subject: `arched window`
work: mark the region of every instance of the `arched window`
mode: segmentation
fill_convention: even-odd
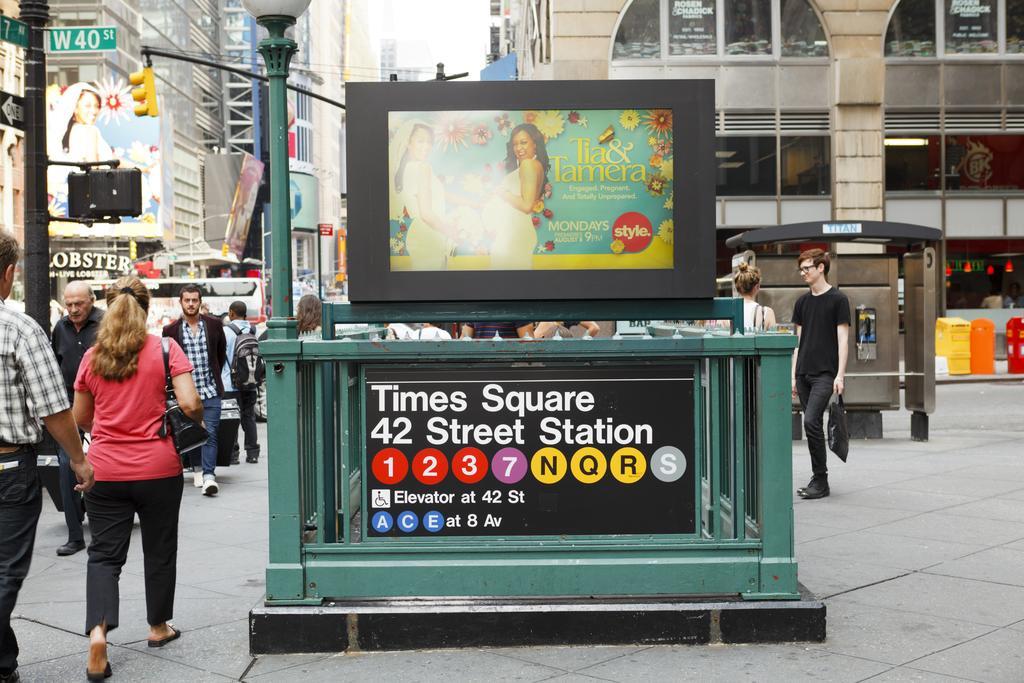
[[[622,18],[615,39],[613,51],[613,59],[652,59],[661,57],[660,28],[660,0],[634,0]]]
[[[890,20],[885,39],[885,54],[889,56],[910,57],[934,57],[936,53],[935,39],[936,35],[935,12],[935,0],[900,0]]]
[[[828,46],[824,30],[817,15],[807,0],[781,0],[781,57],[828,57]]]
[[[823,27],[808,0],[634,0],[622,14],[613,45],[612,59],[616,61],[700,58],[772,59],[777,58],[828,57],[828,47]],[[664,22],[665,40],[661,40]]]

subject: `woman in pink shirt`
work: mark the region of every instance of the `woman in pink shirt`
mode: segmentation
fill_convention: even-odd
[[[147,335],[146,323],[150,298],[147,288],[135,277],[120,278],[106,293],[107,308],[94,346],[85,353],[76,381],[73,414],[80,428],[92,434],[88,457],[96,474],[96,485],[85,499],[93,538],[88,548],[86,633],[91,637],[86,673],[89,680],[100,680],[111,675],[105,634],[118,626],[119,597],[118,580],[127,555],[134,517],[138,513],[143,544],[149,645],[158,648],[177,638],[181,632],[168,623],[172,616],[176,574],[177,533],[179,509],[182,494],[181,463],[171,439],[162,428],[165,405],[165,370],[160,336]],[[192,366],[177,343],[169,339],[169,370],[178,403],[188,416],[201,423],[202,407],[192,379]]]

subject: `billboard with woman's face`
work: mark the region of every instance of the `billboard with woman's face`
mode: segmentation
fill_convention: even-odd
[[[390,267],[392,271],[509,270],[671,269],[673,265],[673,113],[672,109],[589,109],[494,111],[389,112],[389,229]]]
[[[704,298],[714,293],[714,136],[713,83],[709,81],[648,81],[350,84],[347,101],[350,298],[354,301],[490,301],[523,299]]]
[[[85,162],[119,160],[121,168],[130,167],[139,168],[142,173],[142,214],[138,217],[125,217],[120,224],[97,223],[87,228],[81,224],[58,220],[67,214],[67,176],[76,168],[69,166],[50,166],[47,171],[47,187],[50,215],[55,218],[50,224],[50,235],[70,237],[141,237],[160,238],[164,236],[164,222],[170,220],[170,212],[161,210],[163,193],[160,120],[154,117],[135,117],[132,111],[133,103],[128,85],[123,79],[93,83],[81,82],[64,87],[55,84],[47,87],[47,155],[51,161]]]

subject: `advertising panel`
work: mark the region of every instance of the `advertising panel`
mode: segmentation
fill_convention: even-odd
[[[673,175],[673,112],[669,109],[578,110],[390,112],[389,176],[391,269],[416,271],[491,270],[671,269],[673,265],[672,179]]]
[[[576,535],[609,534],[695,534],[696,524],[694,373],[691,365],[666,364],[661,366],[581,367],[545,367],[540,381],[537,368],[468,368],[428,369],[368,368],[365,372],[366,505],[368,537]]]
[[[708,80],[663,81],[527,82],[426,83],[352,83],[347,99],[347,166],[352,169],[348,197],[351,301],[479,301],[568,299],[703,298],[714,296],[714,83]]]
[[[265,164],[250,154],[244,152],[241,166],[230,209],[228,213],[225,241],[229,248],[239,259],[243,258],[250,225]]]
[[[293,230],[316,231],[319,221],[318,182],[316,178],[308,174],[292,172],[290,178],[291,223]]]
[[[50,222],[50,236],[72,237],[163,238],[172,217],[162,201],[164,189],[159,118],[152,117],[135,117],[132,113],[133,102],[128,84],[122,80],[106,80],[93,83],[81,82],[65,87],[54,84],[47,88],[47,153],[50,161],[71,161],[78,162],[120,160],[122,168],[139,168],[142,174],[142,214],[138,217],[125,217],[117,224],[97,223],[90,227],[66,221],[60,221],[59,217],[67,215],[67,178],[73,167],[52,165],[46,173],[50,215],[58,219]]]

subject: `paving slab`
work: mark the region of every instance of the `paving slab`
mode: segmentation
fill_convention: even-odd
[[[836,600],[829,604],[828,625],[828,638],[825,643],[815,646],[822,650],[897,665],[904,664],[990,632],[993,627],[958,620],[865,605],[853,602]],[[880,633],[900,633],[900,638],[879,638]]]
[[[163,683],[222,683],[236,679],[207,672],[191,666],[186,666],[133,651],[127,648],[113,646],[108,649],[108,654],[114,674],[110,681],[159,681]],[[18,668],[24,683],[82,680],[86,669],[86,655],[76,654]]]
[[[922,571],[926,573],[998,583],[1024,587],[1024,551],[999,547],[986,550],[963,557],[941,563]]]
[[[866,531],[855,531],[802,543],[797,549],[798,560],[811,557],[819,557],[844,560],[850,562],[863,562],[910,570],[915,570],[934,565],[940,562],[964,556],[982,550],[987,546],[887,535],[870,530]]]
[[[12,620],[12,627],[18,640],[19,650],[18,663],[22,668],[35,663],[43,662],[69,655],[81,655],[83,659],[88,649],[88,640],[85,636],[24,619],[18,618]]]
[[[895,667],[891,669],[867,680],[873,683],[959,683],[973,680],[927,672],[907,667]]]
[[[253,659],[246,650],[238,647],[239,643],[247,641],[248,617],[225,624],[185,631],[179,639],[160,648],[149,648],[147,642],[141,641],[127,645],[130,649],[169,661],[202,669],[204,672],[218,674],[238,680],[249,667]]]
[[[905,519],[873,527],[872,531],[889,535],[914,537],[918,539],[955,540],[971,544],[1000,545],[1024,538],[1024,522],[1017,522],[993,519],[987,519],[959,514],[963,506],[947,508],[939,512],[929,512]],[[1024,500],[1018,504],[1024,514]]]
[[[914,668],[951,676],[984,681],[994,683],[1019,683],[1024,677],[1024,632],[1002,629],[957,645],[918,660],[911,665]]]
[[[539,647],[507,648],[492,648],[485,650],[489,653],[565,671],[574,672],[621,657],[631,655],[648,648],[644,646],[600,646],[578,647],[558,647],[543,646]]]
[[[821,599],[883,581],[906,575],[909,570],[860,562],[852,562],[819,557],[809,557],[800,559],[798,550],[798,573],[801,583],[814,595]]]
[[[452,650],[448,651],[422,651],[332,655],[313,662],[255,676],[247,675],[245,681],[277,681],[289,683],[299,680],[305,682],[366,682],[378,683],[383,679],[446,683],[472,680],[533,682],[545,680],[567,672],[562,669],[535,664],[478,650]]]
[[[892,508],[881,508],[855,504],[848,501],[847,496],[837,494],[824,499],[814,500],[797,499],[794,503],[794,518],[797,526],[807,522],[844,530],[860,530],[872,528],[880,525],[920,514],[918,511]]]
[[[996,627],[1007,626],[1024,619],[1024,588],[987,582],[921,573],[912,573],[905,576],[870,586],[835,597],[832,601],[849,601],[871,606],[945,618],[955,614],[958,620]]]
[[[715,646],[654,647],[574,672],[613,681],[633,682],[641,678],[645,680],[769,681],[828,681],[838,683],[860,681],[891,668],[886,664],[800,646],[719,645]]]

